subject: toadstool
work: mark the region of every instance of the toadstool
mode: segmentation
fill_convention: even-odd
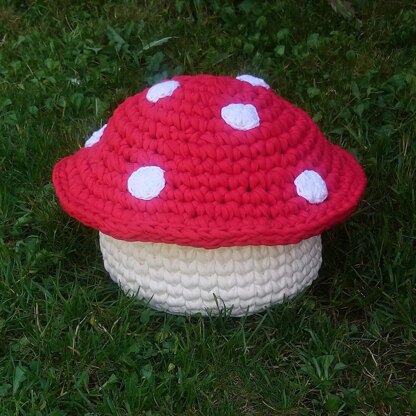
[[[105,268],[124,291],[147,301],[154,308],[176,314],[199,313],[215,313],[225,306],[235,316],[258,312],[299,292],[316,278],[321,264],[321,233],[349,216],[355,209],[365,189],[366,181],[363,169],[351,154],[327,140],[317,126],[305,112],[277,95],[264,80],[250,75],[242,75],[236,78],[207,75],[173,77],[126,99],[118,106],[106,124],[76,153],[59,161],[53,170],[53,182],[62,207],[83,224],[98,229]]]

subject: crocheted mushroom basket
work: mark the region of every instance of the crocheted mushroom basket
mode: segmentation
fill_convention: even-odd
[[[214,314],[225,308],[234,316],[255,313],[294,295],[309,285],[317,276],[321,263],[321,233],[346,218],[353,212],[365,189],[366,179],[362,168],[351,154],[328,141],[306,113],[275,94],[264,80],[250,75],[242,75],[236,78],[207,75],[173,77],[128,98],[116,109],[106,125],[92,135],[81,149],[57,163],[53,172],[53,181],[59,200],[66,211],[82,223],[98,230],[105,268],[125,292],[145,300],[154,308],[176,314]]]

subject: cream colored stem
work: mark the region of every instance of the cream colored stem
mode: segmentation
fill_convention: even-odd
[[[216,314],[225,307],[231,309],[231,315],[238,316],[259,312],[272,304],[282,302],[285,297],[291,297],[309,285],[317,277],[321,262],[321,239],[319,235],[292,245],[278,246],[241,246],[220,248],[212,250],[160,243],[125,242],[100,233],[100,244],[104,260],[104,265],[113,280],[119,284],[125,292],[148,302],[153,308],[175,314],[210,313]]]

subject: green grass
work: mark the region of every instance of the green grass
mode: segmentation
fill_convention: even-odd
[[[0,1],[0,415],[416,415],[416,198],[415,194],[416,160],[416,9],[413,1],[351,1],[355,16],[341,8],[343,1],[317,1],[142,1]],[[144,305],[123,295],[105,274],[95,231],[84,227],[62,212],[51,184],[51,171],[55,161],[75,151],[125,97],[163,78],[182,73],[192,74],[202,72],[231,75],[247,72],[264,77],[278,93],[307,110],[330,139],[353,152],[365,168],[370,184],[357,212],[348,221],[323,235],[324,262],[320,275],[312,287],[292,301],[246,319],[177,317],[151,311]]]

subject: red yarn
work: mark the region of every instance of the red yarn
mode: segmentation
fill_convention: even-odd
[[[366,179],[363,170],[352,155],[327,140],[307,114],[275,94],[272,90],[227,77],[201,75],[174,77],[181,85],[172,94],[153,103],[146,99],[146,90],[125,100],[112,115],[100,141],[92,147],[86,147],[58,162],[53,171],[53,183],[62,206],[71,215],[83,223],[115,238],[123,240],[160,242],[209,248],[239,245],[274,245],[291,244],[320,233],[348,217],[354,210],[365,189]],[[166,185],[158,196],[150,200],[137,199],[127,191],[127,181],[132,172],[143,166],[158,166],[164,170]],[[328,198],[320,204],[312,204],[297,194],[294,179],[305,170],[314,170],[324,179],[328,190]],[[253,104],[259,116],[260,125],[246,131],[234,129],[221,118],[221,109],[231,103]]]

